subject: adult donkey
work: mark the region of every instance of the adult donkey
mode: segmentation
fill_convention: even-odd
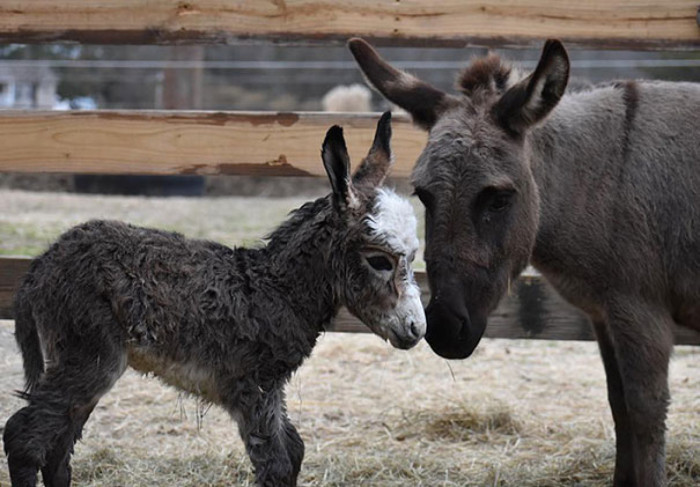
[[[535,71],[522,80],[495,55],[474,61],[457,80],[461,96],[448,94],[388,65],[366,42],[354,38],[348,45],[367,78],[387,98],[412,114],[415,123],[429,132],[429,140],[413,171],[413,185],[426,210],[426,262],[432,298],[427,310],[427,340],[436,353],[447,358],[467,358],[481,339],[488,317],[510,284],[530,260],[566,299],[586,312],[593,322],[607,376],[609,400],[615,422],[617,449],[614,484],[649,486],[666,484],[664,443],[665,419],[669,397],[667,379],[669,357],[672,351],[674,323],[700,329],[700,84],[622,81],[565,96],[570,61],[560,41],[548,40]]]

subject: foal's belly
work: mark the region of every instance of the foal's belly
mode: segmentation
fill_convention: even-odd
[[[220,399],[217,390],[214,374],[209,370],[193,362],[180,363],[152,353],[140,347],[135,347],[128,350],[128,364],[134,369],[145,374],[151,373],[167,384],[194,395],[199,396],[213,403],[219,403]]]

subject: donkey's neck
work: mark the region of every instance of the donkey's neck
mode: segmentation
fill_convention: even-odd
[[[594,228],[609,219],[607,214],[614,205],[611,199],[615,197],[625,155],[625,136],[630,120],[630,105],[619,88],[609,86],[574,95],[566,95],[544,124],[531,132],[528,139],[534,177],[539,190],[540,202],[540,219],[536,243],[533,252],[533,264],[541,270],[561,271],[563,267],[573,265],[568,260],[575,259],[576,243],[593,233],[600,233],[600,228]]]
[[[330,198],[326,197],[305,204],[293,212],[289,219],[285,222],[268,237],[269,241],[263,252],[267,277],[285,294],[295,314],[303,319],[309,325],[311,334],[320,332],[329,321],[338,312],[339,304],[335,291],[334,271],[331,266],[330,261],[333,232],[335,217]]]

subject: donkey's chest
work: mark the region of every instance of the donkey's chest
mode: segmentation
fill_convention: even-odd
[[[566,301],[586,312],[589,316],[594,317],[602,316],[603,310],[602,306],[603,302],[600,291],[595,285],[591,285],[587,275],[581,276],[571,272],[563,272],[540,265],[536,265],[537,270],[541,272],[547,280]]]

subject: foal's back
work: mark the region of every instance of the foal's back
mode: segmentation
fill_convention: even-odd
[[[221,321],[221,334],[237,332],[245,334],[246,320],[240,320],[236,327],[225,325],[235,321],[235,313],[245,313],[243,299],[234,310],[232,304],[220,291],[225,285],[229,291],[245,285],[236,271],[237,267],[246,268],[247,250],[233,250],[213,242],[187,239],[176,233],[137,227],[117,221],[91,221],[69,230],[44,254],[35,260],[18,294],[17,306],[29,306],[41,336],[54,337],[48,342],[105,341],[132,347],[148,347],[165,354],[187,354],[210,345],[212,340],[222,340],[223,336],[214,337],[197,329],[203,322]]]

